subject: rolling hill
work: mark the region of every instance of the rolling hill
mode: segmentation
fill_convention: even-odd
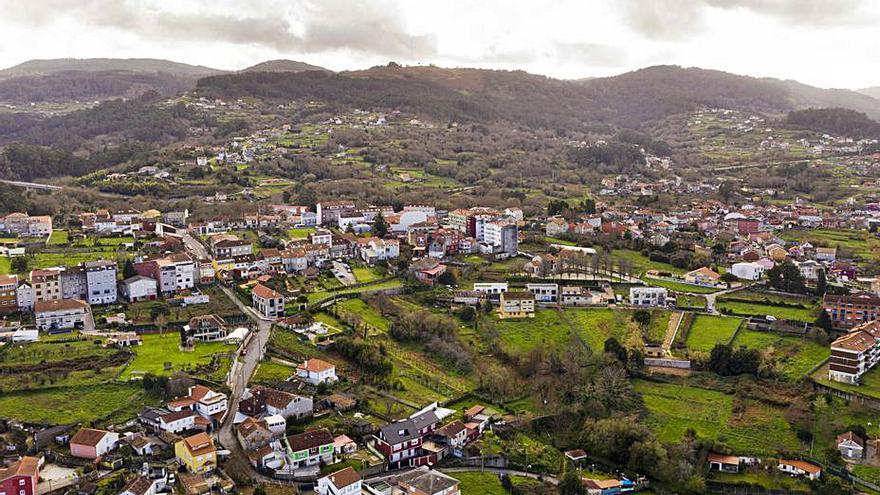
[[[240,72],[293,72],[318,71],[329,72],[328,69],[303,62],[286,59],[279,59],[266,61],[241,70]]]

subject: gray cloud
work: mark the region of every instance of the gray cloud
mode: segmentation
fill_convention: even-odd
[[[628,58],[627,52],[621,48],[609,45],[593,43],[554,43],[557,59],[561,61],[569,61],[591,66],[610,67],[618,67],[626,65]]]
[[[822,27],[860,23],[865,21],[864,0],[838,0],[833,2],[824,0],[620,0],[618,4],[624,20],[632,29],[648,38],[660,40],[682,39],[705,28],[704,15],[709,8],[732,10],[744,9],[757,15],[776,19],[784,22],[813,27]]]
[[[419,58],[436,55],[436,40],[431,36],[411,35],[394,15],[394,9],[379,3],[352,3],[339,0],[324,0],[304,1],[294,6],[288,4],[290,15],[284,15],[281,8],[264,8],[262,15],[259,8],[247,9],[252,13],[241,16],[212,13],[185,13],[149,10],[141,4],[126,0],[44,0],[39,8],[17,0],[0,0],[0,10],[20,24],[38,26],[66,17],[92,27],[117,29],[154,41],[216,41],[237,44],[251,44],[271,48],[282,52],[291,51],[310,53],[339,50],[382,56]]]

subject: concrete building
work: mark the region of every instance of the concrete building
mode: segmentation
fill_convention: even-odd
[[[37,328],[44,331],[66,329],[80,328],[84,327],[91,318],[90,306],[83,301],[75,299],[60,299],[62,300],[40,301],[35,302],[35,323]]]
[[[85,272],[87,296],[86,300],[89,304],[95,305],[111,304],[117,302],[117,266],[115,262],[107,260],[85,261],[83,267]]]
[[[285,309],[285,297],[279,292],[261,284],[257,284],[252,290],[252,305],[258,312],[267,318],[276,318],[284,315]]]
[[[631,287],[629,296],[630,304],[640,306],[665,306],[668,293],[667,289],[658,287]]]
[[[16,293],[18,286],[18,277],[15,275],[4,275],[0,277],[0,313],[6,313],[15,312],[19,310]]]

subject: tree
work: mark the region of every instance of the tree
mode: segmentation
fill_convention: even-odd
[[[819,314],[814,324],[827,332],[833,331],[833,323],[830,316],[826,310],[822,309]]]
[[[825,271],[824,269],[819,271],[818,276],[816,288],[816,294],[819,296],[823,296],[827,290],[827,281]]]
[[[378,237],[385,237],[388,233],[389,227],[383,216],[380,212],[376,217],[372,226],[372,230],[374,234]]]
[[[123,278],[126,279],[138,275],[131,260],[127,259],[123,266]]]
[[[632,319],[637,323],[643,328],[647,328],[651,322],[652,316],[650,311],[643,309],[637,309],[633,314]]]
[[[805,290],[805,284],[804,279],[797,266],[789,260],[775,266],[771,269],[767,271],[769,282],[772,287],[789,292],[803,293]]]
[[[28,259],[23,256],[17,256],[11,259],[11,268],[13,272],[18,273],[24,273],[28,271]]]
[[[720,375],[727,375],[729,372],[730,363],[732,352],[729,345],[720,344],[716,344],[710,354],[709,364],[708,365],[710,370]]]
[[[627,363],[627,349],[620,345],[616,338],[610,336],[604,343],[604,353],[613,355],[616,359],[622,363]]]
[[[559,494],[562,495],[582,495],[586,493],[580,478],[576,471],[567,471],[564,475],[558,486]]]
[[[737,276],[732,273],[728,271],[721,275],[720,279],[721,281],[726,283],[728,289],[730,288],[732,283],[738,281],[739,279]]]
[[[567,202],[563,200],[551,200],[548,205],[547,210],[548,216],[554,216],[562,214],[569,206]]]

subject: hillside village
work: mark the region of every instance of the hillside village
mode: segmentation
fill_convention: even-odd
[[[877,139],[808,130],[755,112],[707,106],[669,118],[645,134],[555,133],[503,125],[444,121],[406,110],[365,110],[308,99],[271,102],[193,93],[153,102],[151,108],[193,114],[180,139],[117,164],[49,182],[5,184],[15,202],[0,215],[0,466],[0,493],[130,495],[233,493],[395,494],[847,493],[880,491],[880,432],[876,431],[880,394],[880,249]]]

